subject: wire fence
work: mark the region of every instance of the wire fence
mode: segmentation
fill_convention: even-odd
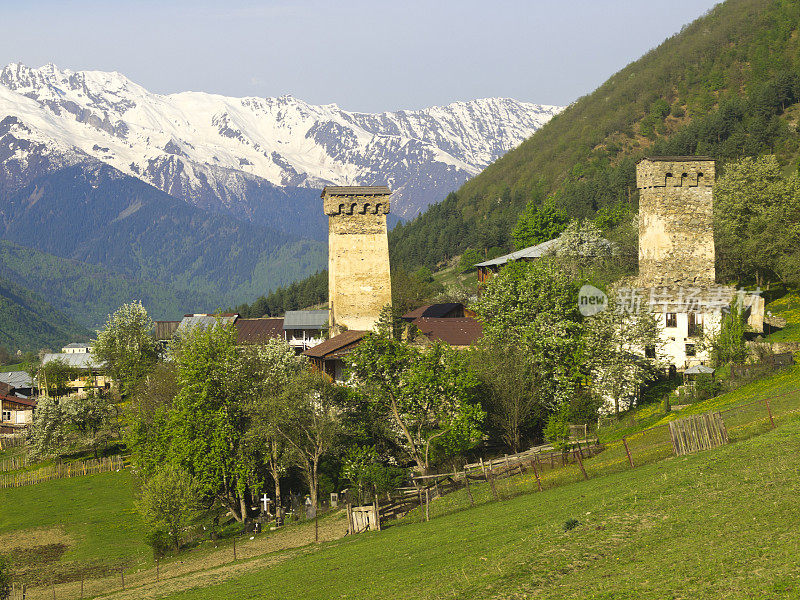
[[[120,470],[126,467],[126,463],[122,455],[62,463],[58,463],[34,469],[12,472],[0,473],[0,489],[32,485],[51,480],[96,474]]]

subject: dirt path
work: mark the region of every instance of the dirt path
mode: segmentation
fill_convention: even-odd
[[[317,547],[314,543],[314,523],[310,522],[258,535],[251,539],[245,538],[236,542],[236,562],[233,561],[233,548],[231,544],[216,550],[205,549],[180,555],[180,560],[174,560],[160,565],[158,583],[155,568],[124,574],[126,589],[122,590],[122,575],[84,581],[83,597],[94,597],[118,600],[154,599],[176,592],[216,584],[250,571],[258,570],[303,554],[315,551]],[[319,523],[319,541],[332,541],[344,537],[348,524],[343,510],[322,519]],[[81,582],[74,582],[55,586],[56,598],[60,600],[77,599],[81,597]],[[31,600],[49,600],[53,598],[52,587],[42,588],[29,588],[27,598]]]

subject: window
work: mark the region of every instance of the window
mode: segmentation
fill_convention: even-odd
[[[666,313],[666,327],[670,327],[674,328],[677,327],[677,314],[675,313]]]
[[[2,413],[2,420],[5,421],[11,421],[11,411],[7,410],[3,410]]]
[[[688,316],[688,333],[687,331],[689,337],[696,337],[702,335],[702,315],[699,316],[695,313],[689,313]]]
[[[655,358],[656,356],[656,351],[654,346],[646,346],[645,349],[645,357],[648,358]]]
[[[696,351],[695,344],[686,344],[685,349],[685,353],[687,357],[692,357],[696,356]]]

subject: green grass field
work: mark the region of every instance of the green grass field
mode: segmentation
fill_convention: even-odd
[[[787,323],[786,327],[778,331],[773,332],[766,337],[767,341],[778,342],[800,342],[800,292],[796,290],[788,290],[784,295],[766,305],[765,310],[785,319]]]
[[[7,552],[12,561],[35,566],[26,568],[26,581],[41,581],[45,578],[66,579],[83,570],[91,571],[119,565],[133,565],[151,562],[151,552],[143,541],[141,520],[134,507],[134,481],[128,470],[98,475],[57,480],[29,486],[0,490],[0,552]]]
[[[767,434],[691,457],[673,458],[628,471],[481,506],[422,523],[404,525],[323,545],[318,551],[269,568],[239,576],[223,584],[167,596],[172,599],[225,598],[229,600],[264,598],[361,598],[382,599],[485,598],[644,599],[797,598],[800,594],[800,533],[796,526],[799,519],[800,421],[794,420]],[[580,524],[566,533],[563,525],[572,518]]]

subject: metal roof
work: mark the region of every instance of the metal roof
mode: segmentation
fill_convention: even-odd
[[[340,358],[352,350],[355,345],[363,339],[369,332],[365,331],[352,330],[348,330],[327,340],[318,345],[303,352],[303,355],[314,358],[329,359],[336,358]]]
[[[711,367],[703,365],[697,365],[690,367],[684,371],[684,374],[690,375],[695,374],[712,374],[716,371]]]
[[[288,311],[285,313],[283,321],[283,330],[309,329],[326,329],[328,325],[329,310],[325,309],[320,310]]]
[[[283,326],[284,318],[261,318],[243,319],[241,318],[236,320],[235,325],[237,329],[237,344],[266,344],[271,338],[284,339]]]
[[[71,367],[82,369],[96,369],[101,368],[105,365],[96,359],[92,354],[84,352],[76,352],[72,353],[46,353],[42,359],[42,366],[48,363],[56,360],[60,360]]]
[[[327,186],[323,188],[321,197],[329,196],[387,196],[393,194],[388,186]]]
[[[11,371],[9,372],[4,372],[0,373],[0,382],[6,383],[14,388],[26,388],[33,387],[33,382],[29,373],[22,371]]]
[[[77,342],[73,342],[66,345],[65,348],[81,348],[92,347],[92,344],[88,342],[82,343]]]
[[[502,265],[514,260],[538,258],[542,256],[553,247],[559,238],[555,238],[540,244],[522,249],[505,255],[476,264],[475,267],[488,266],[493,266]]]
[[[223,326],[235,321],[238,315],[232,314],[217,315],[201,314],[190,314],[184,316],[177,328],[180,331],[186,331],[197,326],[206,327],[204,328],[211,327],[219,321]]]

